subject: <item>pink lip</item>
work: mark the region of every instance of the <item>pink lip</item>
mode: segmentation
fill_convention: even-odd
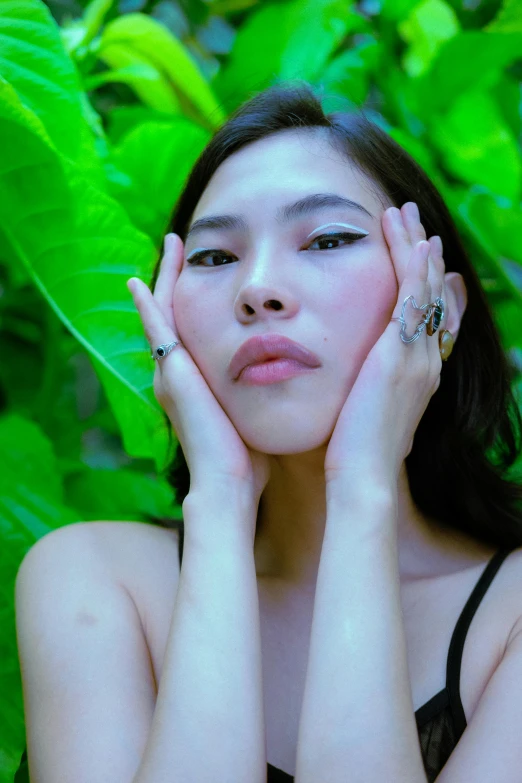
[[[243,343],[233,357],[229,365],[229,374],[233,380],[237,380],[242,370],[249,365],[265,362],[271,359],[288,358],[310,367],[317,367],[322,365],[317,356],[303,346],[279,334],[266,334],[259,336],[253,337]]]

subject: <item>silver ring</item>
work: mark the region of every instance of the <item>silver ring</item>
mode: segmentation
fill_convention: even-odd
[[[400,317],[394,317],[389,320],[401,322],[400,337],[404,344],[408,344],[413,342],[418,339],[421,333],[430,321],[434,311],[438,309],[437,315],[441,314],[433,333],[435,332],[444,313],[444,302],[439,296],[435,302],[425,304],[420,307],[417,306],[414,296],[410,295],[404,299]],[[406,305],[411,298],[414,309],[421,311],[428,307],[429,309],[425,316],[418,325],[413,335],[407,339],[406,335],[406,324],[404,316]]]
[[[180,341],[175,341],[168,344],[162,344],[156,348],[151,357],[154,360],[158,360],[165,357],[167,355],[172,351],[174,347],[180,344]]]

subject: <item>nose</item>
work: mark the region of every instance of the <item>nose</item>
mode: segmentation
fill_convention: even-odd
[[[291,273],[288,265],[281,256],[281,248],[276,249],[273,244],[266,244],[256,249],[255,260],[250,259],[250,263],[244,265],[239,291],[238,289],[234,309],[239,320],[246,323],[258,319],[267,320],[275,317],[286,318],[294,316],[299,308],[299,301],[296,293],[297,281]]]
[[[241,322],[250,322],[257,319],[268,320],[275,317],[282,318],[293,317],[300,307],[295,293],[283,284],[262,285],[251,282],[242,287],[237,296],[235,304],[236,315]]]

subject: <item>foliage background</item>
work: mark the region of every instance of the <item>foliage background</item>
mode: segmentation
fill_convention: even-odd
[[[52,529],[81,520],[104,519],[150,521],[182,515],[161,472],[169,459],[164,419],[152,393],[152,362],[126,282],[133,275],[149,281],[173,208],[189,170],[210,137],[236,107],[255,92],[281,79],[305,79],[321,90],[327,112],[361,107],[420,162],[443,194],[457,222],[493,306],[505,346],[522,374],[522,281],[521,148],[522,0],[363,0],[271,0],[94,0],[88,6],[78,0],[0,0],[0,295],[0,498],[1,640],[0,783],[12,780],[25,744],[22,695],[15,636],[14,580],[22,558],[35,541]],[[521,373],[514,382],[522,390]]]

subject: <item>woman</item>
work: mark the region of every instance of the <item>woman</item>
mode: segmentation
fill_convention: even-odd
[[[520,781],[522,766],[519,732],[522,721],[522,566],[521,488],[504,475],[519,453],[520,416],[510,390],[511,373],[480,284],[445,205],[432,183],[403,149],[361,114],[325,114],[309,86],[282,85],[265,90],[239,109],[215,135],[196,164],[178,203],[151,288],[135,277],[128,282],[155,359],[154,390],[182,446],[172,473],[183,502],[184,528],[179,543],[184,567],[175,572],[172,530],[105,523],[72,526],[80,537],[54,536],[17,581],[17,615],[22,671],[31,669],[29,592],[76,551],[102,552],[137,607],[155,678],[155,690],[142,701],[142,720],[130,705],[118,725],[116,701],[129,691],[114,691],[94,713],[106,722],[79,732],[57,778],[58,749],[45,752],[36,727],[45,723],[24,676],[28,739],[40,780],[102,780],[111,735],[119,726],[119,741],[113,749],[111,780],[145,783],[203,781],[394,782]],[[55,725],[80,719],[65,697],[55,706]],[[92,612],[109,597],[108,590],[92,599]],[[103,659],[94,674],[103,690]],[[120,647],[121,666],[134,648]],[[136,678],[127,689],[146,688]]]

